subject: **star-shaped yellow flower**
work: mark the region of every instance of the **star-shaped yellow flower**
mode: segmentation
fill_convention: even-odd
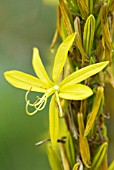
[[[58,104],[59,110],[60,115],[62,115],[62,109],[60,103],[60,98],[71,100],[82,100],[87,98],[93,94],[92,90],[87,86],[79,83],[84,80],[93,75],[101,71],[108,63],[108,61],[102,62],[96,64],[90,65],[79,70],[74,72],[70,75],[60,82],[59,83],[59,78],[67,58],[68,52],[70,49],[72,45],[76,35],[76,33],[72,33],[74,34],[69,35],[59,47],[56,54],[53,68],[52,75],[53,81],[49,78],[47,74],[40,58],[38,49],[36,48],[33,49],[33,58],[32,62],[34,70],[38,78],[22,72],[13,70],[12,71],[8,71],[4,73],[6,80],[14,86],[22,89],[27,90],[26,97],[26,111],[29,115],[33,115],[34,114],[38,111],[43,109],[45,107],[47,100],[47,98],[53,94],[53,96],[50,103],[50,110],[49,108],[51,120],[53,116],[51,116],[53,113],[56,117],[55,119],[57,123],[58,116],[53,112],[55,111],[56,112],[54,104],[55,104],[55,100]],[[30,101],[27,96],[30,91],[34,91],[44,93],[42,97],[37,97],[37,99],[35,103],[30,103]],[[32,106],[36,109],[32,112],[28,112],[28,106]],[[57,129],[57,127],[54,128]]]

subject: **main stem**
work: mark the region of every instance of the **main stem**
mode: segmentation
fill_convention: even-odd
[[[63,142],[56,147],[58,148],[54,148],[50,145],[48,149],[48,154],[51,166],[53,170],[89,170],[87,169],[96,170],[108,170],[107,159],[108,161],[107,151],[108,141],[107,132],[107,128],[105,124],[105,120],[108,115],[105,115],[104,106],[105,97],[104,96],[104,91],[106,76],[110,83],[111,81],[111,76],[109,76],[112,72],[105,70],[83,82],[85,84],[91,87],[94,93],[92,97],[82,101],[64,101],[63,107],[62,109],[65,113],[64,119],[66,123],[68,131],[67,135],[65,134],[64,140],[60,140]],[[63,40],[71,33],[76,32],[76,39],[74,44],[69,52],[68,60],[64,69],[64,77],[69,74],[76,70],[91,64],[100,62],[105,60],[109,61],[111,66],[112,58],[112,49],[113,51],[112,41],[114,26],[114,0],[110,1],[100,0],[59,0],[58,10],[57,15],[57,26],[56,31],[51,48],[52,46],[53,48],[59,34]],[[53,162],[50,157],[50,152],[52,157],[54,157]]]

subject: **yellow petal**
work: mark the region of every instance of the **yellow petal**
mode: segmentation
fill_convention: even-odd
[[[44,82],[50,85],[51,83],[52,85],[52,83],[47,74],[44,67],[40,58],[39,51],[37,48],[33,48],[33,58],[32,62],[34,70],[36,74],[39,78],[40,79]]]
[[[68,52],[73,42],[76,35],[76,33],[72,33],[74,34],[69,35],[63,42],[59,47],[57,51],[54,63],[53,71],[52,76],[54,81],[57,82],[58,79],[65,63],[66,61]]]
[[[58,136],[59,130],[59,117],[58,112],[56,107],[55,98],[55,94],[54,97],[53,95],[50,103],[49,112],[49,129],[51,141],[53,146],[56,146]]]
[[[60,88],[59,97],[70,100],[81,100],[85,99],[93,94],[92,90],[87,86],[86,85],[78,84],[74,84],[76,85],[71,85],[65,86]]]
[[[42,81],[37,78],[32,76],[28,74],[26,74],[22,72],[14,70],[10,71],[8,71],[4,73],[4,75],[7,81],[14,86],[18,88],[20,88],[26,90],[30,90],[31,88],[31,91],[43,92],[47,91],[45,90],[46,86]]]
[[[77,71],[76,71],[64,79],[61,83],[62,87],[63,85],[65,86],[71,84],[75,84],[80,82],[94,75],[99,72],[104,68],[106,67],[109,62],[107,61],[103,61],[105,62],[102,62],[90,65],[83,68]]]

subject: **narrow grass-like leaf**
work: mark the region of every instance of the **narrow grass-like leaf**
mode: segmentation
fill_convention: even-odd
[[[48,144],[47,147],[48,158],[51,166],[52,170],[63,170],[63,168],[61,160],[60,155],[55,147],[54,147],[50,144]]]
[[[61,72],[65,63],[67,58],[68,52],[72,45],[76,35],[76,33],[72,33],[74,34],[69,35],[63,42],[59,47],[56,54],[54,64],[52,76],[54,81],[57,82]]]
[[[49,129],[51,141],[53,146],[56,146],[58,136],[59,130],[59,117],[55,102],[55,95],[53,95],[50,103],[49,112]]]
[[[33,58],[32,62],[34,70],[36,74],[40,79],[46,83],[51,85],[52,83],[48,76],[42,63],[41,59],[39,55],[39,52],[37,48],[34,48],[33,51]]]
[[[93,107],[92,112],[91,112],[88,120],[87,121],[86,128],[85,129],[84,136],[87,136],[90,131],[92,128],[96,118],[96,116],[99,110],[100,105],[103,95],[103,91],[104,91],[103,87],[99,86],[97,90],[97,92]]]
[[[86,85],[78,84],[74,84],[72,85],[64,86],[60,88],[59,97],[70,100],[82,100],[87,98],[93,94],[92,90],[87,86]]]
[[[91,170],[98,170],[101,165],[103,160],[104,160],[104,158],[106,155],[108,144],[107,142],[104,142],[98,149],[93,159],[92,163]]]
[[[18,88],[25,89],[23,90],[28,90],[40,92],[46,92],[46,89],[44,89],[49,87],[41,80],[35,77],[25,73],[19,71],[13,70],[12,71],[8,71],[4,73],[4,75],[7,81],[14,86]]]
[[[72,84],[75,84],[87,79],[88,78],[94,75],[99,72],[108,65],[109,62],[107,61],[103,61],[105,62],[102,62],[90,65],[85,67],[81,69],[76,71],[67,77],[61,82],[61,86],[65,85],[64,86]]]

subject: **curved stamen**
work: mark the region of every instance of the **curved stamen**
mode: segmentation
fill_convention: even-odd
[[[47,102],[47,96],[45,95],[44,94],[42,98],[38,98],[34,104],[31,104],[29,99],[28,101],[27,99],[26,108],[26,113],[29,115],[34,115],[37,111],[42,110],[45,106]],[[29,112],[29,108],[28,110],[29,106],[32,106],[36,109],[32,112]]]
[[[55,91],[53,90],[55,89],[51,88],[47,90],[46,93],[40,98],[38,95],[36,101],[34,103],[30,103],[30,100],[28,100],[28,94],[30,93],[31,89],[28,91],[27,92],[25,96],[26,104],[26,113],[29,115],[34,115],[37,111],[42,110],[45,106],[47,102],[47,98]],[[35,108],[36,109],[32,112],[29,112],[29,106],[31,106]]]
[[[34,105],[35,109],[42,110],[45,106],[47,102],[47,97],[45,95],[44,101],[43,99],[40,103],[40,100],[35,106]],[[37,107],[37,105],[38,105],[38,106]]]
[[[29,99],[28,101],[28,96],[31,91],[32,87],[31,86],[30,90],[27,91],[25,95],[25,99],[26,103],[29,101],[29,105],[28,103],[29,106],[34,106],[34,103],[36,103],[38,99],[33,103],[32,102],[31,104]]]

